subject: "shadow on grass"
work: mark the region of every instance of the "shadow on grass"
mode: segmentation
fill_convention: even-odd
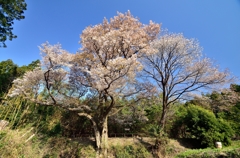
[[[177,140],[180,144],[181,145],[186,148],[193,149],[200,149],[201,147],[201,145],[199,141],[195,139],[187,138],[178,138]]]

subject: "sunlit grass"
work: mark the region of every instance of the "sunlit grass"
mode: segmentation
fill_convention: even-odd
[[[213,148],[197,149],[190,149],[183,152],[182,152],[176,156],[176,158],[180,158],[197,157],[214,157],[218,155],[225,155],[225,156],[234,154],[239,156],[240,154],[240,141],[233,141],[231,146],[226,147],[222,146],[224,147],[221,149]]]

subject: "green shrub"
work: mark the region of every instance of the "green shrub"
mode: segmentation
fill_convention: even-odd
[[[213,113],[201,107],[194,105],[186,105],[188,106],[184,106],[180,107],[177,113],[177,118],[173,126],[172,130],[174,135],[178,138],[186,138],[191,139],[196,142],[195,147],[199,148],[212,147],[213,147],[215,142],[218,141],[222,142],[224,146],[227,146],[231,144],[231,138],[233,135],[233,131],[229,124],[225,121],[222,119],[217,119]]]
[[[239,115],[240,111],[240,102],[239,102],[237,103],[236,104],[236,105],[230,107],[228,111],[223,111],[217,114],[217,116],[226,120],[230,123],[231,126],[235,133],[235,137],[236,139],[240,139],[240,119]]]

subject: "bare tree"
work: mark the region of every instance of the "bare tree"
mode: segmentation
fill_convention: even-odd
[[[14,89],[9,96],[23,94],[35,102],[45,105],[53,105],[77,112],[79,116],[84,116],[91,120],[95,134],[96,144],[98,150],[106,154],[108,146],[108,132],[107,121],[108,117],[118,112],[123,106],[116,104],[117,100],[130,98],[135,101],[138,100],[138,96],[145,91],[150,90],[148,86],[138,84],[136,79],[136,73],[142,70],[142,64],[138,61],[139,55],[145,54],[150,48],[149,43],[156,38],[161,26],[150,21],[150,25],[144,25],[141,23],[128,12],[125,14],[120,13],[109,21],[105,18],[102,24],[87,27],[81,34],[81,42],[82,48],[78,54],[71,54],[64,50],[58,45],[51,46],[47,43],[43,44],[40,49],[43,57],[42,64],[42,68],[27,73],[22,79],[18,79],[14,81]],[[41,95],[43,91],[49,95]]]
[[[229,74],[227,71],[219,72],[218,67],[213,64],[210,59],[202,56],[202,50],[197,41],[193,39],[189,39],[185,38],[182,34],[173,34],[167,33],[150,43],[153,49],[144,56],[143,61],[145,66],[143,70],[145,77],[151,78],[151,80],[155,81],[156,85],[162,94],[162,111],[161,118],[159,124],[163,131],[165,125],[167,112],[170,106],[171,105],[183,97],[187,93],[195,91],[202,88],[209,88],[214,85],[218,84],[227,83]]]

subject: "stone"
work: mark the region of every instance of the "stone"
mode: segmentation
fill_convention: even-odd
[[[4,120],[0,120],[0,130],[2,130],[10,123],[8,121]]]

